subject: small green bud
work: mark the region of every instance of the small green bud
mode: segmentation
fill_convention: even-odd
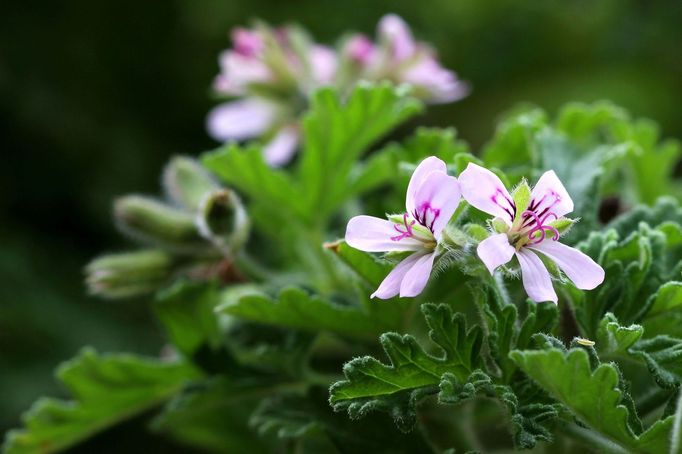
[[[114,299],[143,295],[153,292],[166,283],[172,274],[174,265],[170,255],[160,250],[141,250],[143,251],[106,255],[95,259],[86,266],[86,282],[90,292],[96,295]]]
[[[493,229],[496,233],[506,233],[509,231],[509,227],[507,223],[503,220],[500,218],[495,218],[491,220],[491,225]]]
[[[561,219],[554,220],[546,224],[554,228],[559,232],[560,236],[566,233],[572,228],[572,226],[578,222],[578,219],[560,218]]]
[[[463,226],[465,233],[477,241],[481,241],[487,238],[489,234],[488,230],[482,226],[474,223],[470,223]]]
[[[173,158],[166,166],[163,173],[162,181],[165,192],[169,200],[180,206],[184,207],[192,211],[198,210],[202,199],[204,195],[219,188],[218,184],[210,174],[199,162],[194,159],[187,157],[178,156]]]
[[[516,187],[511,194],[516,208],[516,212],[515,217],[513,224],[514,226],[518,226],[522,219],[522,215],[524,211],[526,211],[529,205],[531,197],[531,189],[526,180],[522,179],[520,183]]]
[[[230,255],[242,247],[246,241],[250,231],[250,221],[240,199],[234,191],[228,190],[218,190],[205,195],[201,202],[199,212],[196,219],[196,224],[201,235],[208,240],[225,255]]]
[[[115,201],[114,210],[117,225],[120,230],[134,239],[142,242],[159,246],[180,253],[190,253],[199,248],[207,248],[196,226],[192,215],[176,208],[172,207],[150,198],[139,196],[125,196]]]

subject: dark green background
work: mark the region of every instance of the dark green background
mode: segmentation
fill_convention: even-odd
[[[216,145],[203,132],[204,116],[213,104],[209,88],[217,69],[217,53],[228,45],[229,28],[259,17],[273,23],[296,21],[310,29],[320,41],[331,42],[348,28],[373,33],[378,17],[391,10],[400,14],[414,27],[416,35],[435,44],[446,66],[456,69],[473,87],[473,94],[461,103],[431,108],[421,123],[456,126],[463,137],[477,147],[486,142],[500,113],[526,100],[554,112],[564,101],[610,99],[628,108],[634,115],[656,118],[667,136],[682,137],[679,103],[682,98],[682,1],[587,0],[583,1],[493,0],[378,1],[354,0],[265,1],[136,1],[96,2],[79,0],[58,2],[6,1],[0,13],[0,184],[0,429],[17,425],[19,412],[41,394],[60,394],[50,372],[58,362],[75,354],[81,345],[90,344],[103,351],[128,350],[156,355],[163,341],[144,301],[104,302],[86,296],[82,282],[82,266],[98,252],[122,250],[128,244],[116,234],[111,224],[110,204],[113,197],[130,192],[157,192],[161,166],[172,153],[197,154]]]

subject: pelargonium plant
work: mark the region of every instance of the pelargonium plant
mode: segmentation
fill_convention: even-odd
[[[566,105],[553,120],[538,108],[525,108],[505,117],[485,147],[472,151],[451,128],[421,128],[404,138],[390,133],[424,110],[424,87],[408,65],[435,65],[430,49],[413,41],[405,25],[393,15],[381,20],[379,45],[357,35],[348,39],[341,54],[317,46],[292,30],[235,31],[235,50],[224,59],[244,60],[217,82],[243,106],[298,92],[303,101],[274,124],[242,111],[228,126],[245,128],[264,141],[242,144],[230,142],[198,157],[173,157],[163,174],[163,197],[123,196],[113,204],[117,227],[141,248],[96,258],[85,268],[90,292],[112,300],[135,297],[148,302],[168,340],[157,358],[128,353],[101,354],[88,347],[56,372],[70,396],[66,399],[42,398],[23,416],[24,427],[8,433],[3,449],[9,454],[62,452],[129,420],[193,452],[505,452],[528,449],[538,452],[678,453],[682,447],[682,215],[680,183],[672,175],[681,153],[677,142],[661,141],[653,121],[632,120],[625,111],[607,102]],[[273,167],[272,156],[262,154],[274,129],[294,126],[300,155],[287,167]],[[345,57],[367,66],[357,72],[388,80],[346,85],[335,82]]]

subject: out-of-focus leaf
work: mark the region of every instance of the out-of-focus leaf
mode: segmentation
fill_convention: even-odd
[[[272,452],[265,442],[258,437],[248,426],[248,418],[262,396],[275,391],[270,388],[271,384],[258,382],[242,383],[233,382],[226,378],[215,378],[205,383],[199,384],[187,389],[168,403],[161,414],[152,421],[153,430],[169,436],[194,448],[203,448],[211,452],[226,453],[240,452],[247,446],[250,453],[258,454]]]
[[[216,284],[178,282],[172,287],[160,293],[154,305],[155,312],[165,329],[168,337],[174,347],[190,358],[204,344],[214,348],[222,341],[217,316],[213,310],[219,301],[219,293]]]
[[[325,88],[318,91],[312,98],[310,110],[303,121],[304,143],[298,174],[300,185],[301,202],[305,207],[306,211],[322,218],[330,214],[348,197],[349,175],[358,158],[375,142],[398,125],[421,111],[423,104],[409,96],[403,88],[395,87],[388,83],[383,83],[378,85],[360,84],[354,89],[345,103],[340,102],[338,94],[331,89]]]
[[[45,454],[64,450],[102,431],[159,405],[177,393],[191,380],[198,378],[199,374],[193,367],[181,362],[167,362],[125,354],[99,355],[92,349],[84,349],[79,356],[59,367],[57,375],[74,399],[67,401],[50,398],[43,398],[37,401],[23,417],[25,428],[11,431],[6,436],[3,452],[10,454]]]
[[[316,332],[321,330],[325,330],[344,335],[363,338],[375,336],[383,331],[383,327],[374,320],[360,308],[356,307],[344,306],[326,301],[320,297],[312,296],[298,288],[290,287],[282,290],[276,300],[263,294],[256,293],[240,295],[233,299],[229,290],[224,294],[227,301],[223,301],[216,309],[220,313],[228,314],[249,321]]]
[[[396,431],[394,426],[387,419],[377,416],[369,416],[360,423],[350,420],[343,415],[333,412],[320,389],[314,387],[306,394],[286,394],[273,397],[263,401],[252,417],[250,423],[262,434],[275,434],[281,441],[296,441],[301,452],[334,452],[343,453],[372,452],[382,453],[415,452],[425,453],[433,452],[433,448],[427,443],[420,431],[413,431],[407,434]]]

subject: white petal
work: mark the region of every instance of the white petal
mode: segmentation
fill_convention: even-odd
[[[509,239],[505,233],[499,233],[491,236],[480,242],[477,248],[477,253],[479,257],[484,263],[491,274],[493,274],[495,269],[500,266],[509,262],[515,254],[515,248],[509,244]]]
[[[207,121],[207,127],[210,135],[217,140],[221,141],[234,140],[241,140],[255,137],[264,133],[271,125],[276,113],[275,107],[267,103],[251,99],[245,99],[222,104],[213,109],[209,114]]]
[[[456,178],[448,175],[440,171],[436,171],[428,174],[415,192],[414,197],[415,211],[426,219],[426,227],[431,229],[436,239],[440,240],[441,233],[443,229],[447,224],[459,204],[461,196],[459,184]]]
[[[447,173],[447,167],[444,161],[434,156],[432,156],[423,160],[416,168],[412,175],[407,189],[406,202],[407,213],[413,213],[415,206],[415,196],[416,192],[431,172],[438,171],[443,173]]]
[[[331,83],[335,76],[338,64],[336,54],[332,49],[326,46],[316,45],[311,48],[309,56],[310,60],[310,64],[313,80],[319,85],[323,85]]]
[[[407,69],[402,75],[402,81],[416,86],[428,92],[430,96],[426,101],[430,103],[449,103],[460,99],[466,96],[470,91],[468,85],[459,80],[454,72],[444,68],[431,56],[425,56]]]
[[[401,235],[395,228],[396,224],[386,220],[370,216],[362,215],[353,217],[348,223],[345,238],[346,242],[352,247],[367,252],[406,251],[418,251],[423,250],[423,244],[419,241],[412,238],[408,237],[395,241],[391,239]]]
[[[290,161],[295,152],[298,145],[299,138],[298,129],[294,126],[289,126],[281,129],[269,143],[263,148],[263,152],[265,160],[271,167],[278,167],[283,165]]]
[[[580,289],[587,290],[592,290],[603,282],[605,273],[602,267],[595,262],[588,256],[576,249],[552,240],[546,240],[536,245],[528,246],[532,249],[539,251],[557,264],[571,281]]]
[[[551,212],[555,214],[558,218],[573,211],[574,207],[573,201],[554,171],[551,170],[544,173],[540,178],[534,187],[531,194],[531,201],[539,204],[535,210],[538,213],[549,207]]]
[[[422,292],[429,280],[435,257],[435,253],[426,253],[428,254],[421,255],[404,276],[400,288],[400,297],[413,297],[418,295]]]
[[[459,179],[462,196],[469,204],[482,211],[502,219],[510,226],[513,220],[513,212],[512,198],[502,182],[494,173],[484,168],[473,163],[469,163],[466,169],[460,174]]]
[[[388,44],[392,51],[392,57],[399,62],[404,60],[412,56],[416,49],[416,45],[410,29],[403,19],[394,14],[389,14],[382,17],[378,26],[379,34]]]
[[[540,258],[531,251],[523,249],[515,253],[521,267],[523,285],[528,295],[533,301],[538,302],[552,301],[556,304],[558,299],[553,287],[550,275]]]
[[[400,292],[401,285],[406,274],[410,271],[413,266],[423,255],[415,253],[409,256],[399,263],[387,276],[382,282],[379,287],[371,296],[371,298],[389,299],[399,294]]]

